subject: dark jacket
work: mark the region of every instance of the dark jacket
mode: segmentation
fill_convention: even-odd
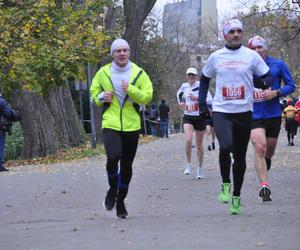
[[[11,117],[11,110],[9,105],[7,101],[1,96],[0,97],[0,130],[5,130],[3,131],[7,132],[9,131],[11,126],[11,122],[9,121]]]
[[[167,104],[163,103],[161,103],[159,107],[159,115],[160,119],[169,119],[169,114],[168,116],[169,110],[169,106]]]
[[[2,114],[5,118],[9,119],[11,115],[10,107],[8,102],[1,96],[0,97],[0,116],[2,116]]]

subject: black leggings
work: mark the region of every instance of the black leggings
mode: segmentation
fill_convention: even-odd
[[[287,136],[288,142],[293,142],[295,134],[296,134],[297,126],[297,124],[295,120],[293,119],[295,118],[286,118],[286,124]]]
[[[123,193],[124,199],[127,194],[130,181],[132,177],[132,166],[134,158],[136,154],[138,143],[139,135],[139,131],[129,132],[124,132],[118,131],[111,129],[103,128],[103,138],[107,159],[106,167],[110,188],[115,190],[119,190],[119,193]],[[120,160],[120,170],[118,164]]]
[[[230,153],[232,153],[234,161],[233,168],[233,177],[234,185],[233,196],[240,196],[240,193],[243,182],[246,169],[246,155],[248,143],[250,138],[252,117],[252,112],[248,112],[240,113],[229,113],[213,112],[213,121],[215,129],[216,135],[218,139],[220,147],[219,159],[220,169],[223,182],[230,183],[230,174],[231,160]]]

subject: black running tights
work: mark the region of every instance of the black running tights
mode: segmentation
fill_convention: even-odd
[[[130,181],[132,177],[132,166],[134,158],[136,154],[138,143],[139,135],[139,131],[129,132],[124,132],[118,131],[111,129],[103,128],[103,140],[107,158],[106,168],[108,177],[108,181],[111,189],[119,190],[119,193],[123,193],[125,198],[127,194]],[[120,169],[118,167],[120,161]]]
[[[293,142],[294,138],[295,132],[297,129],[297,124],[294,119],[295,118],[286,118],[286,124],[287,136],[288,142]]]
[[[219,158],[220,169],[223,182],[228,183],[230,182],[230,174],[231,160],[230,153],[232,153],[234,161],[233,168],[233,180],[234,184],[233,195],[239,197],[244,179],[244,175],[246,170],[246,153],[251,131],[252,112],[238,113],[229,113],[213,112],[213,119],[216,135],[218,139],[220,147]]]

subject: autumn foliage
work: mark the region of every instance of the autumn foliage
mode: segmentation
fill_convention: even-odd
[[[58,5],[52,0],[28,0],[19,2],[13,6],[0,5],[0,74],[1,87],[7,92],[20,88],[38,93],[46,93],[50,87],[64,84],[68,78],[86,79],[85,68],[86,62],[96,63],[103,52],[105,52],[104,43],[107,39],[102,30],[102,21],[99,15],[103,7],[104,1],[97,0],[93,1],[86,1],[85,6],[79,6],[68,4]]]

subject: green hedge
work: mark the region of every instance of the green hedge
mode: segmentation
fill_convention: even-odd
[[[5,160],[13,160],[18,159],[21,154],[22,148],[23,148],[24,140],[23,133],[19,122],[15,122],[12,127],[12,133],[11,135],[7,135],[6,139],[5,150]]]

